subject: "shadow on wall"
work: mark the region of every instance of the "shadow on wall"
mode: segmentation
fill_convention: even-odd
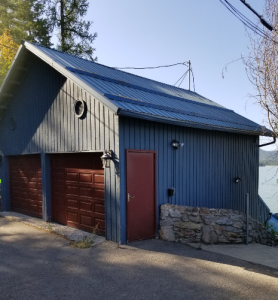
[[[38,59],[39,58],[32,57],[33,64],[22,83],[13,100],[10,104],[1,125],[1,135],[0,139],[1,149],[4,155],[9,155],[35,152],[39,152],[42,150],[38,147],[52,141],[48,141],[48,128],[46,125],[50,125],[47,116],[55,99],[59,97],[60,90],[66,82],[66,78],[61,75],[45,63]],[[34,137],[40,125],[40,136],[38,140],[34,140]],[[12,129],[10,125],[11,119],[12,117],[14,119],[15,125]],[[41,125],[45,122],[44,127]]]

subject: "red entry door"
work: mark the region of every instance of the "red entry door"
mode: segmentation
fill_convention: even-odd
[[[127,242],[152,238],[155,237],[156,227],[156,151],[126,150],[127,164],[127,189],[126,193],[127,209]]]

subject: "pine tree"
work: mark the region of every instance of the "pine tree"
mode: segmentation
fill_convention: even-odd
[[[51,37],[50,34],[50,30],[48,21],[46,17],[46,6],[47,0],[2,0],[0,7],[0,35],[2,35],[7,28],[15,43],[19,44],[23,39],[43,45],[49,47],[52,45],[50,41]]]
[[[93,56],[95,49],[91,46],[97,35],[96,33],[92,34],[89,31],[93,22],[91,21],[86,21],[82,18],[86,15],[89,5],[88,0],[54,0],[51,2],[51,6],[49,10],[52,30],[58,29],[59,44],[57,45],[57,49],[63,52],[65,52],[84,58],[88,58],[92,60],[97,60]]]

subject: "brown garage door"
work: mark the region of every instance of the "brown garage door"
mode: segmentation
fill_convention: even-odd
[[[52,220],[55,222],[81,229],[87,231],[92,232],[95,226],[98,225],[98,233],[105,234],[105,220],[104,197],[104,171],[103,171],[100,157],[103,153],[92,153],[90,154],[59,154],[51,156],[52,190]]]
[[[9,157],[10,168],[11,206],[11,210],[17,212],[40,218],[42,218],[42,183],[41,164],[40,155],[24,155],[20,156]]]

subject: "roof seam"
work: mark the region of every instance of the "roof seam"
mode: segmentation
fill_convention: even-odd
[[[245,126],[252,128],[260,128],[262,127],[258,124],[254,125],[250,125],[231,121],[220,118],[212,118],[208,116],[197,113],[192,112],[188,112],[181,110],[174,109],[163,106],[158,105],[150,104],[146,102],[137,101],[133,99],[118,96],[109,94],[104,94],[104,96],[105,96],[112,100],[125,102],[136,105],[149,107],[151,108],[158,109],[164,111],[168,111],[190,116],[202,118],[210,120],[214,120],[233,124]],[[146,104],[148,105],[143,105]]]
[[[89,72],[82,70],[70,67],[67,66],[66,69],[71,71],[72,72],[87,76],[92,77],[106,81],[126,86],[132,88],[158,95],[169,98],[174,99],[181,101],[186,102],[197,105],[208,107],[215,109],[219,109],[221,110],[234,112],[231,110],[224,108],[195,101],[178,97],[169,95],[169,94],[159,92],[149,89],[145,88],[132,84],[122,81],[103,76],[98,74]]]
[[[226,120],[223,118],[215,118],[211,117],[198,113],[175,109],[176,108],[170,108],[162,105],[158,105],[143,101],[135,100],[137,99],[132,99],[115,95],[107,94],[105,92],[104,96],[105,96],[112,100],[121,101],[129,103],[136,105],[148,107],[165,111],[168,111],[192,116],[197,117],[224,122],[246,126],[251,127],[255,127],[259,126],[258,124],[254,125],[250,125],[242,123],[230,121],[231,120]]]

